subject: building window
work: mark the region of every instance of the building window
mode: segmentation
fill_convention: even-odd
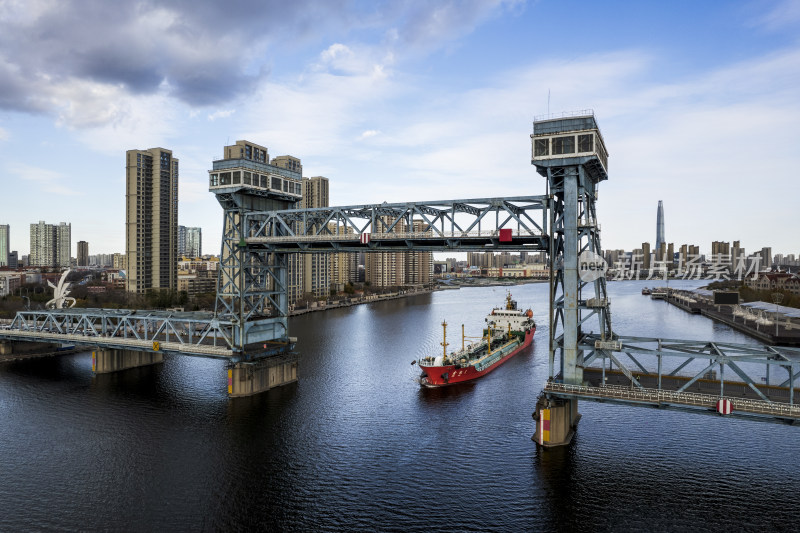
[[[268,176],[264,175],[261,175],[260,178],[260,186],[264,188],[268,188]]]
[[[273,176],[271,179],[271,188],[276,190],[279,191],[281,190],[281,182],[280,178]]]
[[[566,136],[564,137],[556,137],[552,139],[552,151],[553,155],[566,154],[570,154],[575,153],[575,136]]]
[[[251,185],[251,173],[249,172],[244,172],[244,184],[247,185]]]
[[[534,156],[549,156],[549,139],[534,139]]]
[[[241,182],[241,173],[240,171],[236,171],[232,173],[233,175],[233,184],[240,184]]]
[[[582,135],[578,135],[578,153],[589,152],[593,152],[593,134],[584,134]]]

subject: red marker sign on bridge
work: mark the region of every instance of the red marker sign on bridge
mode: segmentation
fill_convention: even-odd
[[[730,414],[732,410],[732,405],[730,400],[726,399],[721,399],[717,401],[716,406],[717,411],[721,414],[726,415]]]
[[[370,233],[363,233],[361,234],[360,235],[360,240],[361,244],[368,244],[370,241]]]

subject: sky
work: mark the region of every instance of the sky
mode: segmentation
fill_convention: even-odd
[[[332,205],[341,205],[545,194],[545,182],[530,163],[532,122],[537,115],[593,109],[609,151],[609,179],[600,185],[597,209],[603,248],[630,250],[655,241],[657,200],[664,201],[667,242],[696,244],[707,254],[713,240],[739,241],[749,252],[771,245],[773,253],[800,254],[797,213],[800,194],[800,2],[789,0],[631,2],[550,0],[391,0],[253,0],[204,1],[0,0],[0,224],[10,224],[11,249],[27,255],[31,222],[72,223],[73,256],[80,240],[89,241],[89,254],[125,252],[125,150],[164,147],[180,160],[179,224],[203,228],[203,253],[219,253],[223,212],[208,188],[208,170],[227,144],[243,139],[268,147],[270,157],[289,154],[302,159],[304,177],[327,176]]]

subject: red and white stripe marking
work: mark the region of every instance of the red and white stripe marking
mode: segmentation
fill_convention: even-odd
[[[732,411],[732,405],[730,400],[726,399],[721,399],[717,401],[716,406],[717,411],[721,414],[726,415],[730,414]]]
[[[363,233],[361,234],[360,235],[360,240],[361,244],[368,244],[370,241],[370,233]]]

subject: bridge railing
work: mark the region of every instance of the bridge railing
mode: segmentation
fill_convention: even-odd
[[[655,389],[641,388],[634,388],[616,385],[603,385],[599,387],[567,384],[549,381],[544,388],[544,392],[589,398],[597,398],[610,399],[635,403],[666,404],[677,404],[714,409],[718,400],[723,399],[730,400],[733,410],[741,412],[783,418],[800,419],[800,406],[776,402],[768,402],[760,400],[730,397],[690,392],[679,392]]]

